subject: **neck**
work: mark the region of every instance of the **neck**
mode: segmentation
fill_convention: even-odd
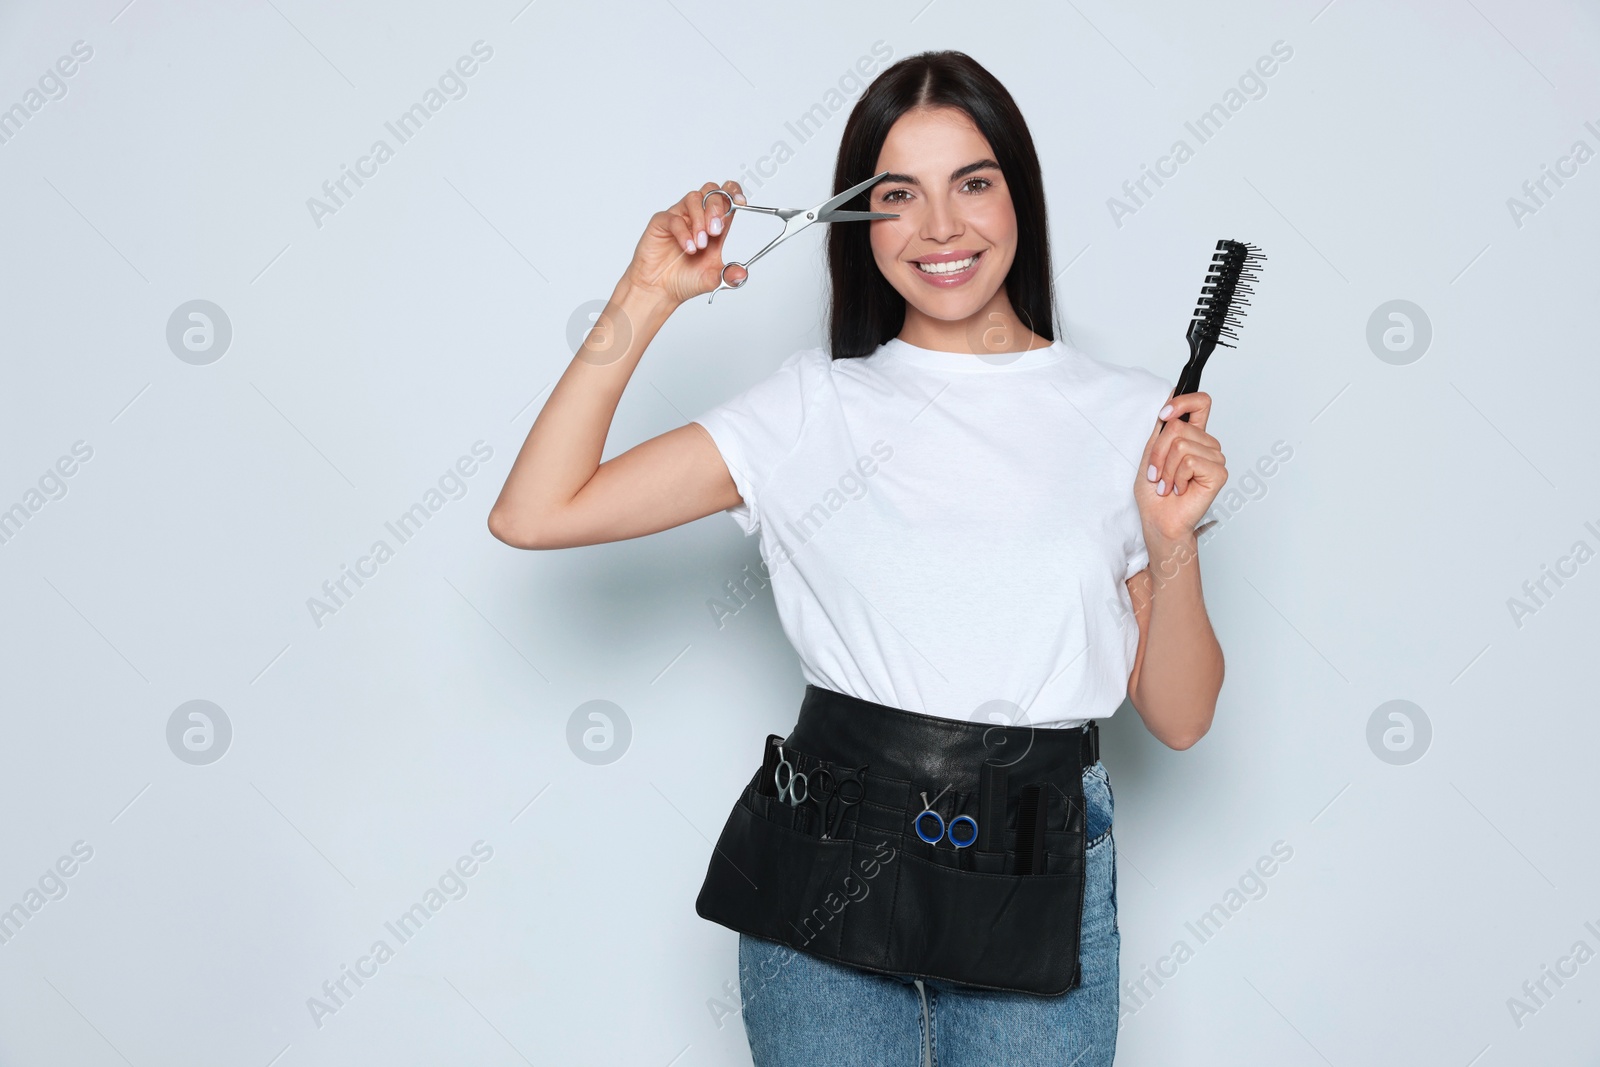
[[[934,318],[908,302],[903,325],[897,336],[908,344],[929,350],[987,355],[1027,351],[1049,347],[1050,341],[1032,332],[1018,318],[1002,285],[982,308],[966,319],[950,320]]]

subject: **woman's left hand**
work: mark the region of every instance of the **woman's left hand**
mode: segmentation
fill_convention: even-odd
[[[1218,441],[1205,431],[1212,400],[1205,391],[1170,397],[1147,442],[1135,481],[1135,496],[1143,525],[1174,541],[1192,536],[1194,529],[1227,480],[1226,462]],[[1188,423],[1179,417],[1187,411],[1191,414]]]

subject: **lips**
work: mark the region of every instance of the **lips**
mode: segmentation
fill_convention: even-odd
[[[918,268],[925,273],[936,274],[944,274],[953,273],[966,268],[977,261],[978,253],[959,260],[952,260],[932,263],[918,262]]]
[[[960,285],[975,275],[985,251],[962,256],[932,256],[912,262],[914,268],[922,279],[938,287],[948,287]]]

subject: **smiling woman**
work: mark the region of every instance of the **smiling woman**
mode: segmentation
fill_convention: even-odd
[[[1172,748],[1189,748],[1210,728],[1223,662],[1201,599],[1194,527],[1227,478],[1204,392],[1177,396],[1159,375],[1099,360],[1056,337],[1043,180],[1028,126],[1003,84],[965,53],[945,51],[910,56],[881,72],[851,111],[837,156],[832,193],[859,223],[829,227],[829,343],[794,353],[757,382],[684,425],[600,462],[612,416],[641,355],[677,305],[749,275],[721,257],[742,187],[708,182],[652,217],[614,294],[537,417],[488,520],[492,534],[515,547],[546,549],[634,538],[722,511],[760,541],[779,618],[807,682],[794,730],[769,738],[709,857],[696,912],[739,933],[740,964],[800,953],[773,977],[741,965],[742,1017],[756,1066],[878,1062],[971,1063],[1111,1065],[1117,1034],[1119,936],[1111,785],[1098,748],[1098,724],[1128,699],[1152,733]],[[838,476],[860,462],[867,442],[890,457],[845,505]],[[859,893],[869,857],[885,867],[883,892]],[[1177,570],[1154,587],[1150,559],[1179,559]]]
[[[1048,346],[1053,338],[1049,245],[1042,176],[1029,132],[1011,98],[985,93],[975,72],[950,70],[943,85],[931,79],[922,100],[913,108],[884,92],[866,94],[847,124],[835,177],[879,167],[890,172],[871,192],[871,209],[897,213],[901,218],[869,227],[830,227],[829,260],[833,295],[829,346],[836,359],[869,355],[887,335],[926,349],[990,354]],[[868,254],[877,271],[858,269]]]

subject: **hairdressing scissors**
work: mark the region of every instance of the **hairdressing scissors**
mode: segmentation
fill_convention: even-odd
[[[727,262],[722,269],[718,287],[711,292],[707,303],[712,301],[717,290],[741,288],[748,280],[748,267],[776,246],[816,223],[825,223],[899,218],[899,214],[868,211],[839,210],[839,206],[872,187],[890,172],[885,171],[844,191],[810,209],[786,209],[739,204],[724,189],[713,189],[703,195],[702,204],[703,209],[712,195],[721,195],[730,201],[730,212],[749,211],[776,216],[784,221],[784,230],[744,263]],[[735,284],[726,280],[727,268],[739,265],[747,271],[746,278]]]
[[[859,771],[837,775],[823,766],[811,771],[808,783],[811,800],[818,805],[821,821],[821,838],[826,839],[835,836],[842,825],[848,808],[860,803],[864,794],[864,784]]]
[[[803,803],[810,795],[808,775],[795,771],[794,766],[784,756],[782,746],[778,746],[778,763],[774,771],[774,781],[779,799],[788,803],[793,807]]]
[[[924,790],[920,794],[924,802],[924,810],[914,819],[914,828],[917,835],[924,843],[935,844],[947,837],[956,849],[970,847],[977,839],[980,830],[975,820],[965,815],[958,815],[947,823],[933,807],[950,787],[946,785],[930,802]],[[937,831],[927,824],[928,819],[937,826]]]

